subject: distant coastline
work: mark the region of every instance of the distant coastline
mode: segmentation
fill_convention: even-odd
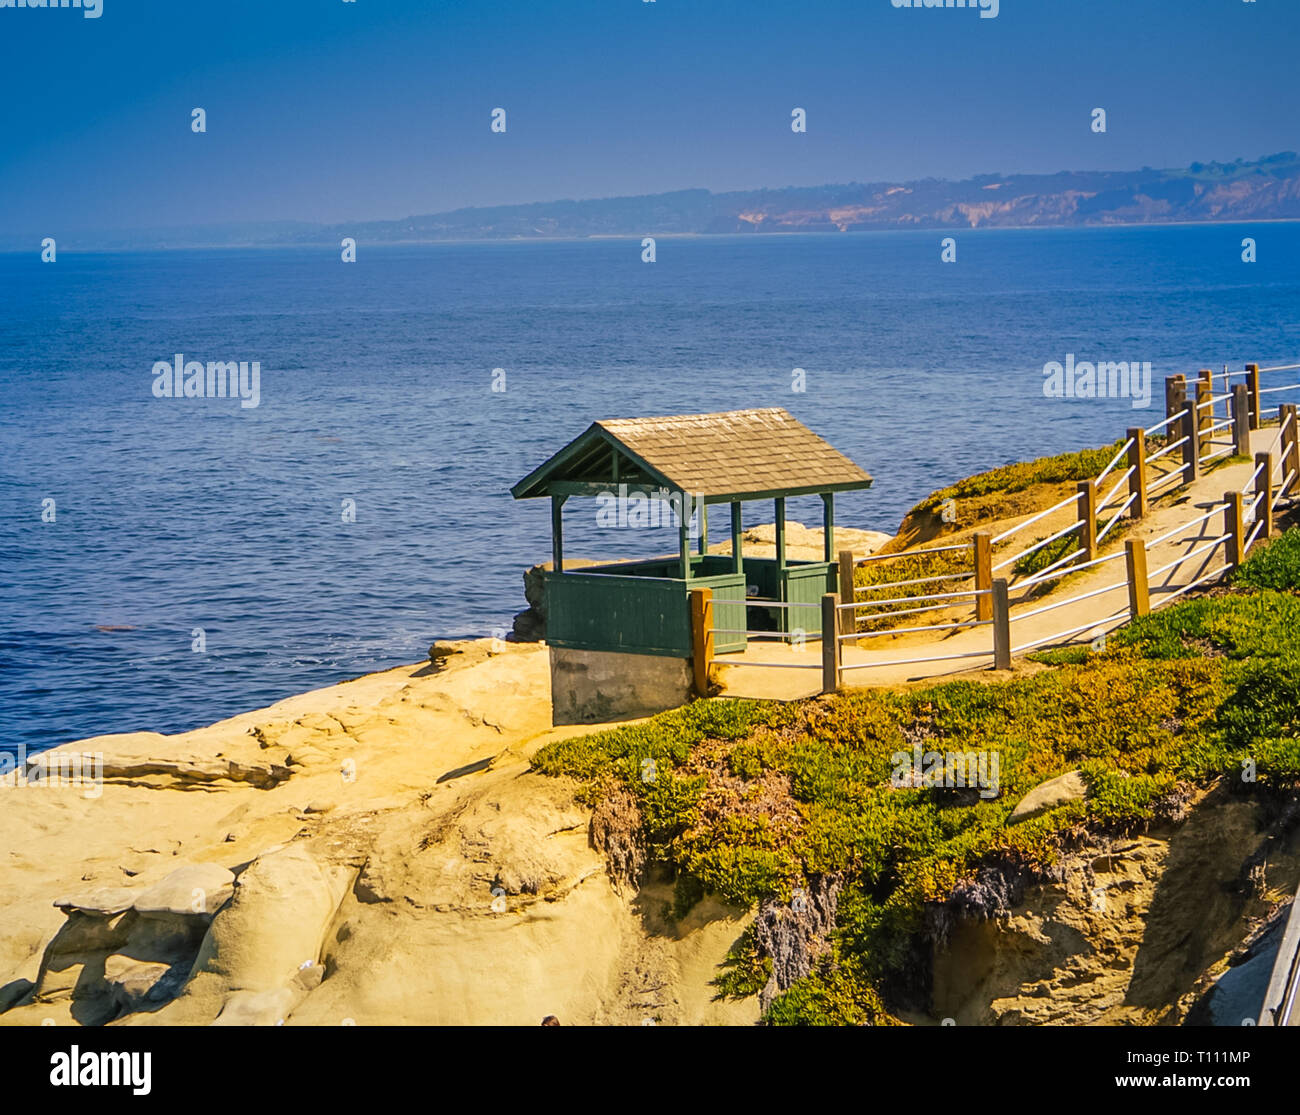
[[[365,220],[328,224],[293,221],[258,221],[133,230],[32,230],[22,233],[0,233],[0,252],[29,251],[45,236],[55,236],[62,251],[118,252],[289,247],[337,247],[344,236],[364,245],[491,242],[498,243],[721,236],[827,235],[856,232],[1139,227],[1300,221],[1300,154],[1283,152],[1248,162],[1193,164],[1186,168],[979,176],[959,181],[927,179],[908,182],[790,187],[716,193],[701,188],[649,195],[469,208],[390,220]]]

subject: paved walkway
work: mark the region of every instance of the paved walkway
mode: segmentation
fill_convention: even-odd
[[[1011,586],[1011,642],[1015,657],[1064,642],[1087,642],[1127,621],[1128,597],[1123,539],[1155,540],[1173,531],[1171,537],[1148,549],[1152,609],[1186,586],[1224,566],[1226,543],[1204,552],[1164,573],[1156,572],[1179,557],[1183,559],[1225,532],[1222,510],[1201,523],[1175,528],[1205,514],[1230,491],[1244,488],[1256,470],[1253,462],[1217,466],[1194,483],[1159,498],[1142,522],[1127,529],[1117,540],[1114,531],[1103,543],[1098,556],[1115,559],[1049,583],[1050,590],[1020,604],[1015,584]],[[844,686],[895,686],[916,680],[949,677],[979,669],[985,677],[1004,676],[992,672],[992,626],[986,625],[946,633],[929,633],[865,638],[843,647]],[[790,699],[821,692],[821,642],[809,641],[801,650],[776,642],[751,642],[743,653],[718,656],[719,677],[726,695]],[[1278,431],[1275,425],[1252,433],[1252,454],[1272,449]],[[957,654],[987,656],[893,665],[870,664]],[[1054,529],[1045,522],[1029,529],[1017,549]],[[808,668],[745,667],[744,662],[788,663],[808,663]],[[1042,612],[1051,604],[1096,591],[1090,598]],[[920,614],[910,618],[918,624],[944,622]],[[1080,630],[1060,640],[1051,637],[1081,626]],[[950,618],[973,618],[969,606],[962,617],[951,611]],[[1246,508],[1254,497],[1247,493]],[[1030,645],[1046,639],[1040,648]]]

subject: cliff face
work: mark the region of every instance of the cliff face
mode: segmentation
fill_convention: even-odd
[[[1057,880],[1026,886],[1014,905],[989,919],[958,921],[934,952],[933,1015],[972,1025],[1179,1025],[1197,1015],[1221,1025],[1239,1025],[1243,1019],[1218,1017],[1210,1009],[1217,981],[1239,958],[1233,954],[1300,884],[1300,834],[1257,801],[1233,799],[1220,787],[1194,803],[1180,826],[1139,836],[1094,843],[1062,859]],[[1247,995],[1252,1021],[1260,1004]]]
[[[563,1023],[748,1022],[758,1017],[756,1005],[712,1002],[714,966],[744,929],[745,914],[706,902],[684,924],[667,927],[653,885],[637,895],[618,893],[588,835],[589,812],[574,801],[571,784],[528,773],[527,755],[551,737],[546,649],[484,642],[455,646],[438,670],[425,663],[366,677],[183,735],[103,737],[74,746],[104,753],[104,784],[97,798],[72,787],[1,787],[0,838],[10,851],[0,869],[0,1018],[4,1024],[276,1024],[536,1024],[552,1013]]]

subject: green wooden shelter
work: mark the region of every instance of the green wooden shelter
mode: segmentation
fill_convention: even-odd
[[[869,488],[873,478],[780,407],[695,415],[598,421],[510,489],[515,499],[551,498],[553,561],[545,581],[548,644],[556,647],[686,657],[692,653],[688,592],[704,586],[713,591],[716,627],[733,632],[752,630],[756,624],[786,634],[797,628],[810,635],[820,635],[820,612],[814,608],[775,608],[771,604],[814,604],[837,584],[833,537],[835,493]],[[676,516],[679,533],[677,555],[564,570],[562,510],[568,498],[622,496],[632,493],[673,500],[696,511],[697,546],[692,553],[689,513]],[[785,500],[801,495],[819,495],[823,501],[825,542],[822,562],[786,560]],[[742,543],[742,503],[771,500],[774,506],[775,558],[744,557]],[[708,508],[716,504],[730,505],[731,554],[708,554]],[[726,633],[715,640],[718,653],[744,649],[747,636]]]

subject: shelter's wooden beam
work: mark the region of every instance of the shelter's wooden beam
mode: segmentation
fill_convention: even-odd
[[[698,547],[698,552],[701,556],[707,553],[708,545],[708,520],[707,505],[701,501],[697,507],[697,512],[700,518],[699,525]]]
[[[786,568],[785,509],[785,497],[777,497],[775,501],[775,536],[776,558],[778,570]]]
[[[742,513],[742,505],[739,501],[731,502],[731,528],[733,571],[738,573],[743,571],[742,538],[743,534]]]
[[[616,494],[619,484],[588,481],[554,481],[547,484],[547,490],[551,495],[593,497],[612,491]],[[639,492],[647,495],[661,493],[665,490],[660,486],[652,484],[622,481],[628,494]]]
[[[828,562],[834,561],[834,492],[823,492],[821,496],[823,504],[824,561]]]
[[[552,536],[553,558],[553,571],[557,573],[563,572],[562,506],[567,497],[563,495],[552,495],[551,503]]]
[[[684,506],[679,517],[679,544],[680,566],[680,577],[684,580],[690,580],[691,562],[689,528],[689,517],[685,512]]]

